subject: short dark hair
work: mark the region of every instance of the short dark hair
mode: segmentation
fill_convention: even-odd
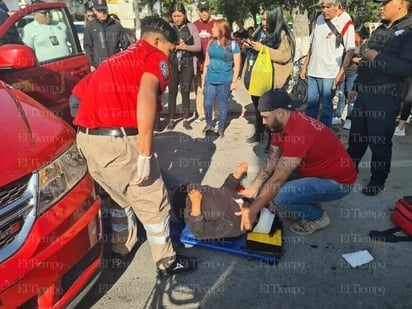
[[[163,19],[159,17],[153,16],[147,16],[141,20],[141,34],[142,36],[147,33],[151,32],[154,33],[158,33],[163,35],[167,41],[174,44],[178,44],[179,39],[176,32],[168,22]]]

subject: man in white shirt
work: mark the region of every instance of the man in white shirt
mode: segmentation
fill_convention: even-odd
[[[52,21],[51,11],[46,10],[35,11],[35,19],[23,28],[23,36],[22,40],[24,44],[32,48],[39,62],[45,61],[66,56],[70,54],[69,48],[67,42],[68,41],[67,34],[67,28],[65,24],[57,21]]]
[[[319,120],[327,126],[331,128],[333,113],[333,99],[337,86],[343,81],[345,68],[349,65],[352,58],[355,47],[355,33],[353,23],[349,14],[344,11],[339,0],[320,0],[319,4],[322,10],[322,14],[318,16],[315,26],[310,37],[310,48],[301,72],[301,78],[307,79],[308,87],[308,96],[306,114],[311,117],[317,119],[320,109],[320,102],[322,102],[322,111],[320,115]]]

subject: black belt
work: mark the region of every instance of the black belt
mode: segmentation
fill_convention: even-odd
[[[122,137],[124,136],[123,129],[126,134],[126,136],[129,136],[138,135],[138,129],[136,128],[98,128],[90,129],[83,127],[79,126],[78,128],[80,132],[82,132],[91,135],[111,136],[118,137]]]

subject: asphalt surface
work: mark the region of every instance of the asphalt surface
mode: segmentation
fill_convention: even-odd
[[[359,192],[369,179],[370,151],[361,163],[359,176],[352,192],[342,200],[322,204],[332,220],[330,226],[309,236],[297,236],[287,230],[292,220],[284,217],[284,254],[275,266],[232,254],[196,247],[188,249],[175,242],[177,252],[200,258],[199,269],[192,273],[177,275],[164,279],[157,278],[148,244],[144,242],[131,253],[129,267],[123,271],[113,271],[103,264],[103,273],[99,280],[78,308],[261,308],[412,308],[412,269],[410,261],[412,246],[409,242],[387,243],[374,241],[367,236],[371,230],[382,230],[392,227],[390,216],[398,199],[403,196],[412,194],[412,161],[411,157],[412,143],[412,127],[407,125],[407,137],[394,137],[392,169],[384,192],[375,197],[366,197]],[[257,144],[248,144],[245,139],[253,134],[253,107],[245,89],[241,86],[233,94],[229,107],[230,113],[224,139],[216,139],[215,135],[205,137],[201,132],[205,124],[192,123],[193,131],[184,130],[180,121],[172,132],[164,130],[156,136],[155,145],[160,164],[169,186],[179,183],[195,182],[219,187],[238,162],[245,160],[249,163],[249,170],[245,185],[251,182],[265,160],[265,142]],[[342,254],[354,252],[366,249],[373,257],[373,261],[353,269],[343,258]],[[334,131],[345,145],[349,132],[340,126],[334,126]],[[163,118],[162,127],[166,126],[168,120]]]

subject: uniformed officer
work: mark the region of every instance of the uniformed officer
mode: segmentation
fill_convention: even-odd
[[[79,126],[77,137],[78,148],[86,158],[90,174],[116,202],[124,208],[131,207],[144,226],[155,263],[160,274],[172,274],[192,270],[197,266],[197,259],[176,255],[169,238],[169,214],[170,206],[156,157],[152,151],[153,133],[156,116],[160,106],[160,97],[168,83],[170,78],[170,65],[168,59],[170,52],[174,49],[178,39],[176,33],[166,21],[156,17],[146,17],[141,24],[142,39],[121,53],[117,54],[101,64],[92,76],[79,108],[74,124]]]
[[[396,125],[396,118],[399,112],[402,99],[401,94],[405,78],[412,75],[412,21],[408,14],[411,9],[411,0],[373,0],[382,4],[380,9],[382,24],[373,32],[368,42],[357,71],[358,75],[354,85],[354,90],[348,96],[349,103],[353,101],[356,96],[352,118],[352,124],[349,136],[349,146],[347,150],[357,168],[369,145],[372,152],[371,165],[371,175],[369,183],[361,190],[364,195],[375,195],[382,191],[387,177],[390,171],[392,152],[392,138]]]

